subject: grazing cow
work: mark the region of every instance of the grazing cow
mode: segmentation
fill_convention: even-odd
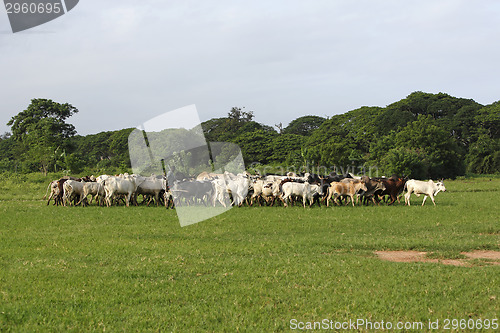
[[[267,183],[264,187],[262,191],[262,196],[266,202],[268,205],[270,201],[271,206],[273,206],[275,201],[280,195],[280,187],[281,181],[276,181],[271,183]]]
[[[65,205],[69,203],[70,207],[72,201],[77,205],[83,200],[85,199],[83,195],[84,195],[84,182],[82,182],[74,180],[68,180],[63,184],[64,196],[64,205]]]
[[[164,179],[160,179],[156,178],[146,178],[140,183],[136,181],[138,184],[137,189],[134,195],[134,199],[137,204],[137,195],[141,194],[143,195],[153,195],[157,206],[159,205],[159,198],[160,194],[164,189]],[[149,201],[148,204],[149,207]]]
[[[232,196],[233,200],[232,204],[238,207],[242,205],[247,195],[250,182],[250,180],[243,176],[238,176],[232,177],[229,175],[225,174],[225,178],[227,190]]]
[[[355,206],[354,196],[359,192],[367,190],[366,186],[364,182],[359,180],[355,180],[351,181],[331,182],[328,192],[327,203],[327,207],[329,206],[329,202],[332,197],[334,198],[334,202],[339,206],[338,197],[349,197],[353,206]]]
[[[412,179],[412,180],[407,181],[405,188],[407,189],[407,193],[405,195],[405,204],[410,205],[410,197],[413,192],[418,197],[422,194],[424,194],[423,203],[422,201],[422,206],[424,205],[427,197],[430,197],[434,205],[436,205],[434,198],[437,194],[441,191],[445,192],[446,190],[444,183],[440,181],[436,183],[434,181],[430,180],[426,182]]]
[[[98,205],[104,204],[105,193],[103,184],[102,183],[94,182],[86,182],[88,183],[83,183],[83,194],[79,203],[78,204],[83,201],[83,205],[85,206],[87,201],[82,199],[86,199],[88,195],[91,195],[91,199],[89,203],[90,205],[94,199],[95,198]]]
[[[134,178],[130,176],[126,176],[122,177],[110,177],[103,181],[104,188],[106,195],[106,203],[109,208],[112,203],[112,199],[115,194],[122,194],[126,195],[125,198],[125,202],[127,207],[129,206],[132,195],[136,190],[137,187]]]
[[[250,199],[250,205],[253,206],[254,199],[258,200],[260,207],[261,203],[260,198],[262,198],[269,204],[270,201],[272,206],[279,195],[280,193],[280,188],[281,180],[277,180],[273,182],[261,180],[256,180],[253,184],[253,193]]]
[[[256,198],[259,203],[259,206],[261,206],[260,196],[261,198],[263,191],[265,185],[266,187],[267,182],[263,180],[259,179],[250,184],[252,185],[253,192],[250,199],[250,206],[252,206]]]
[[[283,197],[284,192],[283,188],[283,185],[290,182],[294,183],[298,183],[302,184],[306,182],[305,180],[297,177],[294,178],[288,177],[284,178],[282,178],[279,182],[278,188],[280,193],[282,194],[281,199],[283,202],[284,204]],[[293,206],[293,202],[295,195],[294,193],[293,195],[289,197]],[[278,180],[275,181],[278,182]]]
[[[58,193],[56,197],[55,198],[55,204],[57,205],[62,204],[60,205],[64,205],[64,200],[63,202],[64,196],[64,190],[63,186],[66,181],[69,180],[76,180],[76,178],[67,176],[66,176],[64,177],[63,177],[57,181]]]
[[[391,202],[387,205],[392,205],[397,199],[399,195],[403,192],[405,184],[407,180],[407,177],[403,178],[400,178],[393,177],[389,178],[381,178],[381,181],[385,187],[385,189],[382,193],[382,195],[389,195],[391,199]]]
[[[288,207],[288,200],[293,196],[301,197],[303,200],[303,205],[305,209],[308,199],[309,201],[309,207],[311,207],[314,201],[314,196],[323,194],[322,186],[318,185],[312,185],[306,182],[304,183],[291,182],[287,182],[282,185],[283,194],[282,199],[284,203],[285,207]]]

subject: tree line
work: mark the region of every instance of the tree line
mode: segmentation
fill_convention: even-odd
[[[226,117],[212,119],[201,123],[207,142],[231,142],[240,146],[247,168],[262,170],[263,166],[270,168],[280,166],[298,171],[337,172],[349,169],[358,172],[377,169],[380,174],[398,174],[420,179],[453,178],[469,173],[488,174],[500,172],[500,101],[489,105],[481,105],[473,100],[454,97],[444,93],[433,94],[415,91],[404,99],[384,107],[363,107],[327,118],[315,116],[303,116],[292,121],[284,128],[281,123],[271,126],[256,122],[252,111],[246,111],[242,108],[233,107]],[[77,135],[73,125],[66,123],[67,118],[79,111],[69,103],[62,104],[46,99],[33,99],[28,107],[10,120],[11,132],[0,136],[0,171],[29,172],[60,172],[80,173],[84,171],[95,173],[130,172],[130,161],[128,147],[128,137],[133,128],[82,136]]]

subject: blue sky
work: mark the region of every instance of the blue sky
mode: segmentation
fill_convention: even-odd
[[[225,116],[234,105],[254,111],[255,120],[270,125],[288,122],[303,115],[333,116],[365,105],[384,106],[404,98],[413,91],[442,92],[488,104],[500,100],[500,47],[498,41],[500,37],[500,3],[496,1],[237,1],[112,1],[82,0],[67,14],[46,24],[20,33],[12,34],[4,7],[0,11],[0,132],[8,131],[7,120],[27,107],[32,98],[49,98],[59,102],[72,104],[81,111],[68,120],[82,134],[133,127],[165,112],[195,104],[202,120]]]

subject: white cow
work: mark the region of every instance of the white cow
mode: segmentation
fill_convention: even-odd
[[[280,189],[281,181],[279,180],[273,181],[275,182],[265,184],[263,188],[261,196],[265,199],[267,203],[271,202],[271,206],[274,205],[275,200],[279,197],[281,193]]]
[[[233,201],[234,206],[241,206],[243,203],[247,195],[250,182],[249,178],[238,176],[232,177],[225,174],[225,178],[227,190],[232,195]]]
[[[67,180],[63,185],[63,203],[65,206],[68,202],[71,207],[71,201],[75,200],[76,199],[78,200],[76,204],[79,204],[84,198],[83,196],[84,192],[84,186],[85,182],[81,182],[73,180]]]
[[[223,179],[215,179],[211,180],[214,191],[213,200],[213,205],[215,208],[217,201],[226,208],[229,203],[228,201],[227,203],[227,198],[228,198],[225,193],[227,193],[226,181]]]
[[[91,195],[91,199],[90,202],[91,204],[94,199],[95,198],[98,205],[104,201],[105,195],[104,187],[102,183],[94,182],[85,182],[87,183],[83,183],[83,194],[78,205],[83,200],[87,198],[88,195]],[[84,206],[86,204],[85,200],[84,202]]]
[[[434,205],[436,205],[434,198],[437,194],[441,191],[445,192],[446,190],[444,183],[440,181],[436,183],[431,180],[427,181],[422,181],[411,179],[406,182],[405,187],[407,189],[407,193],[405,195],[405,205],[410,206],[410,198],[412,193],[415,193],[418,197],[422,194],[424,194],[423,202],[422,203],[422,207],[424,204],[428,195],[430,197]]]
[[[130,176],[125,176],[123,177],[110,177],[104,181],[104,187],[106,194],[106,203],[108,207],[112,204],[111,200],[115,194],[122,194],[126,195],[125,200],[126,205],[128,208],[132,194],[135,192],[137,187],[134,178]]]
[[[137,185],[138,183],[137,189],[134,196],[135,202],[137,202],[137,194],[148,195],[153,195],[157,206],[159,205],[159,197],[160,193],[164,190],[165,186],[164,185],[164,180],[160,178],[161,179],[151,177],[143,179],[140,183],[136,180]],[[148,204],[149,206],[149,201]]]
[[[101,175],[97,177],[96,178],[96,182],[101,183],[107,179],[111,177],[112,176],[106,175]]]
[[[257,199],[259,203],[260,206],[261,204],[259,199],[262,194],[263,190],[263,189],[266,183],[264,180],[262,180],[258,179],[260,180],[255,180],[252,185],[253,189],[253,193],[250,199],[250,206],[252,206],[255,199]]]
[[[287,182],[282,185],[282,189],[283,193],[282,199],[286,208],[288,205],[288,201],[291,196],[297,196],[303,198],[303,205],[305,209],[307,200],[310,202],[309,206],[311,207],[313,203],[313,198],[315,194],[323,195],[322,187],[318,185],[312,185],[308,183]]]
[[[254,191],[250,199],[250,205],[253,205],[254,200],[257,199],[260,207],[261,203],[260,198],[263,198],[267,203],[271,202],[271,206],[274,202],[274,201],[280,194],[279,186],[282,180],[278,179],[273,181],[269,181],[258,179],[253,182],[253,189]]]

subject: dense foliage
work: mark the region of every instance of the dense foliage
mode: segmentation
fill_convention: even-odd
[[[500,102],[484,106],[470,99],[457,98],[443,93],[435,94],[415,92],[404,99],[384,107],[362,107],[327,119],[316,116],[306,116],[295,119],[286,127],[278,126],[278,131],[269,126],[253,121],[253,112],[233,107],[227,117],[211,119],[201,124],[208,142],[233,142],[240,146],[247,167],[254,168],[259,165],[283,166],[289,169],[319,172],[323,173],[350,170],[356,172],[377,170],[379,174],[404,174],[414,178],[451,178],[468,173],[500,173]],[[12,136],[5,134],[0,137],[0,169],[21,172],[66,170],[73,173],[88,170],[99,172],[110,170],[124,171],[131,168],[128,147],[128,137],[133,129],[127,129],[84,136],[77,136],[73,126],[65,123],[66,119],[78,110],[68,104],[60,104],[47,100],[37,99],[8,123],[12,126]]]

